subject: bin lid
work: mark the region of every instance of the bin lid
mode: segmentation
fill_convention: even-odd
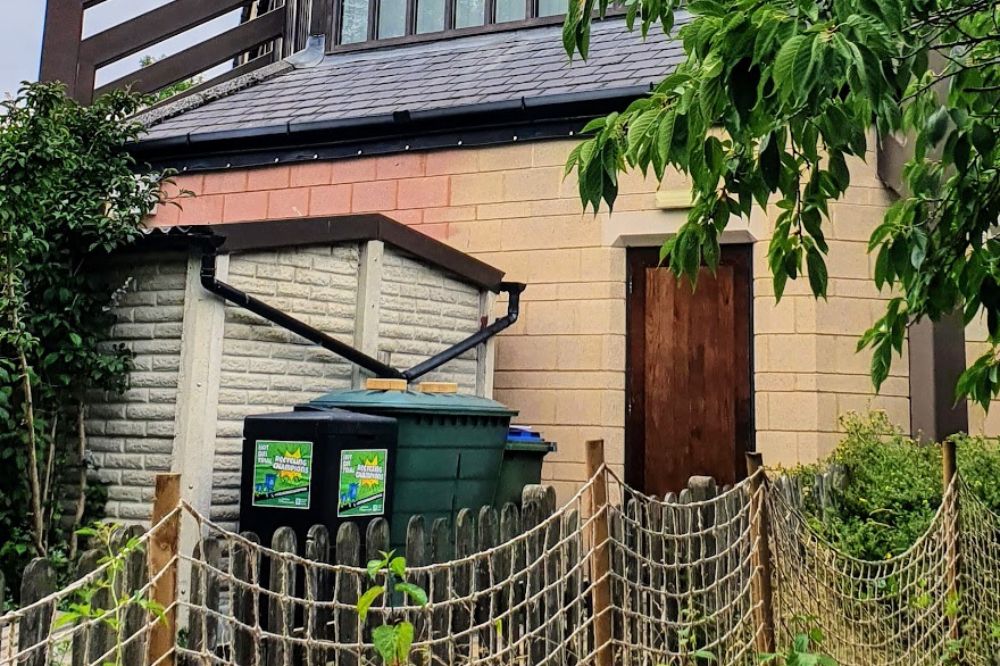
[[[517,451],[532,452],[544,454],[557,451],[557,443],[543,440],[516,440],[508,439],[505,445],[506,451]]]
[[[387,414],[402,413],[485,415],[500,416],[515,416],[517,411],[493,400],[476,396],[453,393],[432,393],[413,391],[351,390],[341,390],[326,394],[310,402],[310,406],[327,408],[331,407],[351,410],[374,411]]]

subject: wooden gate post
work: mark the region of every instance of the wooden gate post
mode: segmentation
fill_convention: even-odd
[[[596,666],[611,666],[613,656],[610,642],[612,638],[611,593],[610,577],[609,518],[607,475],[598,473],[605,465],[604,440],[591,440],[586,442],[586,461],[588,478],[593,479],[591,494],[592,544],[595,549],[591,569],[595,646],[599,648],[596,657]]]
[[[172,666],[176,661],[174,652],[176,637],[176,610],[173,606],[177,598],[177,557],[179,550],[180,524],[180,514],[176,513],[151,534],[148,554],[151,579],[158,576],[152,588],[152,600],[166,611],[164,619],[154,624],[151,631],[148,649],[148,663]],[[155,484],[155,495],[151,525],[157,525],[175,510],[180,505],[180,474],[157,474]]]
[[[776,645],[773,600],[772,558],[769,540],[769,532],[766,499],[764,495],[763,455],[754,451],[746,454],[747,471],[750,482],[750,535],[754,545],[751,555],[753,571],[752,586],[752,598],[758,603],[755,612],[755,619],[758,630],[755,641],[758,653],[773,653]]]
[[[957,599],[960,592],[959,587],[960,552],[959,543],[959,504],[957,497],[952,499],[945,521],[945,544],[947,563],[946,575],[947,579],[947,591],[949,599]],[[948,492],[957,473],[957,449],[955,441],[947,440],[942,444],[942,470],[943,498],[947,499]],[[949,626],[949,635],[952,640],[958,640],[960,636],[960,627],[959,618],[955,617],[947,618]]]

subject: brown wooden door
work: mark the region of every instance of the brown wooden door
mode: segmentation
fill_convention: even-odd
[[[683,488],[691,475],[713,475],[720,484],[732,483],[743,477],[744,455],[752,438],[751,334],[751,258],[749,246],[726,246],[715,274],[703,267],[694,292],[688,279],[677,279],[669,269],[658,267],[658,250],[651,249],[629,250],[628,338],[626,444],[626,473],[629,483],[657,496]]]

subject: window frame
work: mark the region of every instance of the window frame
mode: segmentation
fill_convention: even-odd
[[[548,16],[538,16],[540,0],[524,0],[526,19],[501,22],[495,21],[498,0],[484,0],[484,24],[460,28],[455,28],[458,0],[444,0],[444,29],[438,31],[423,33],[416,33],[418,0],[406,0],[405,35],[378,39],[377,35],[380,0],[368,0],[367,34],[363,41],[342,44],[342,31],[345,0],[332,0],[332,31],[329,52],[339,52],[361,50],[425,42],[479,34],[485,34],[535,26],[560,25],[564,20],[565,13]],[[609,16],[620,12],[609,9]]]

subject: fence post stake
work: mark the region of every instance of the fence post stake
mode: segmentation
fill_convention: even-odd
[[[595,662],[597,666],[612,666],[612,653],[611,646],[612,632],[609,533],[609,517],[607,475],[599,473],[605,463],[604,440],[591,440],[586,442],[586,461],[588,477],[593,479],[591,494],[592,542],[595,549],[591,570],[595,644],[598,649]]]
[[[959,535],[959,501],[957,496],[952,498],[946,515],[945,536],[945,543],[947,562],[947,587],[949,599],[957,598],[959,591],[959,566],[960,562]],[[946,440],[942,445],[942,471],[943,497],[944,501],[948,501],[948,496],[954,479],[957,474],[957,452],[956,441]],[[959,617],[948,617],[949,635],[952,640],[958,640],[960,636],[960,628]]]
[[[751,492],[750,505],[750,534],[754,545],[751,556],[753,569],[752,590],[757,603],[755,614],[756,623],[759,629],[756,635],[756,648],[759,653],[774,653],[776,644],[773,599],[772,558],[769,540],[768,518],[765,491],[762,454],[749,451],[746,455],[747,470]]]
[[[164,620],[153,625],[150,636],[148,651],[148,662],[168,666],[175,664],[176,610],[173,606],[177,598],[177,556],[179,551],[180,517],[179,513],[169,519],[152,534],[149,544],[149,566],[151,579],[158,576],[152,588],[152,600],[166,610]],[[157,474],[155,482],[155,494],[151,525],[157,525],[180,505],[180,473]]]

